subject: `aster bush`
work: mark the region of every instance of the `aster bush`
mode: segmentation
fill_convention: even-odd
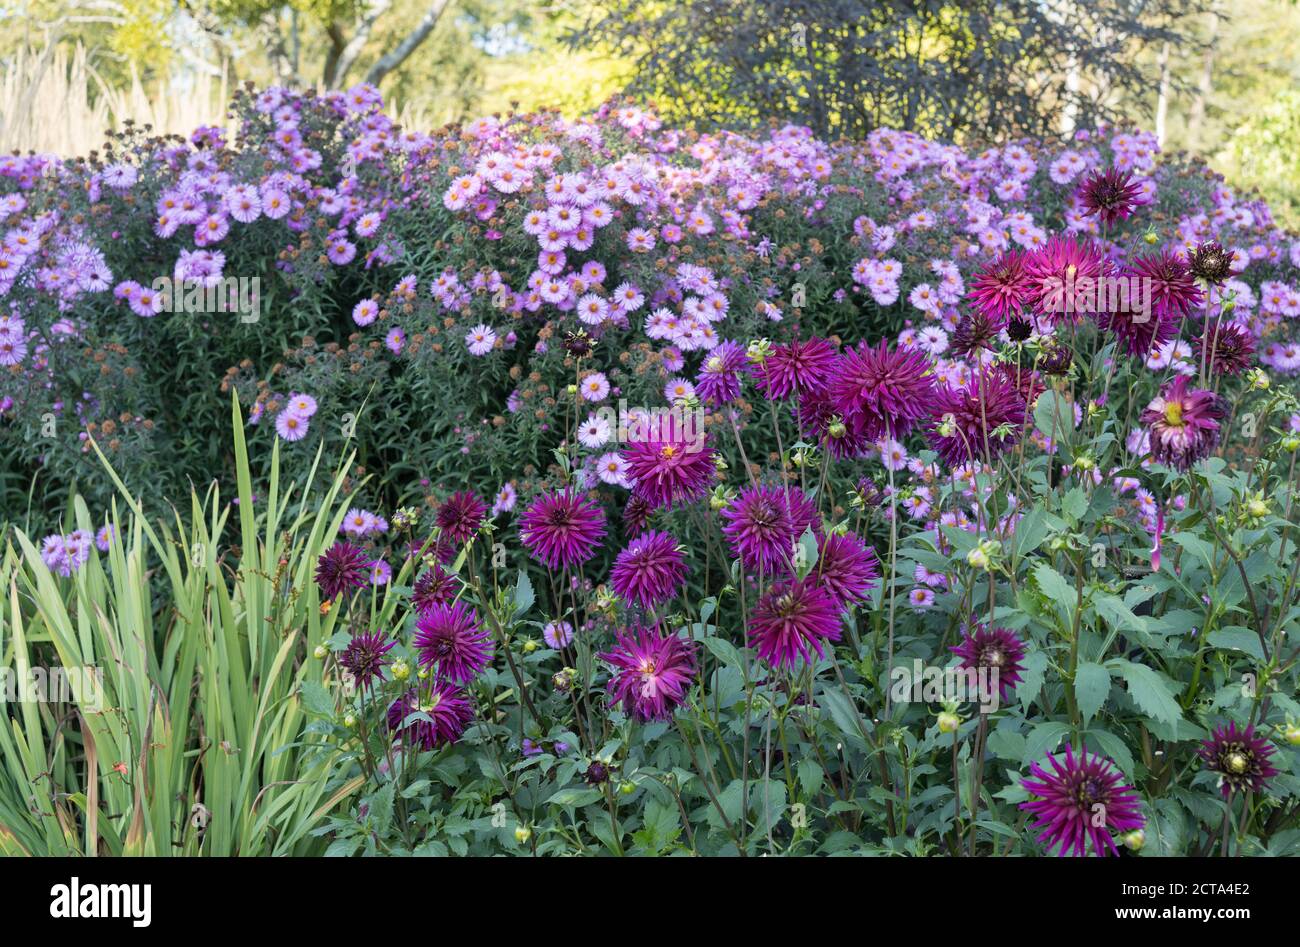
[[[1265,206],[1156,151],[1151,135],[1101,128],[1063,145],[1018,141],[975,153],[888,130],[833,145],[791,126],[757,137],[665,129],[651,112],[618,102],[581,121],[516,114],[426,134],[395,128],[366,88],[318,98],[277,89],[240,99],[241,138],[147,145],[129,161],[51,169],[14,158],[13,231],[39,237],[6,290],[13,399],[4,409],[15,457],[86,491],[142,492],[96,410],[123,394],[87,386],[119,365],[88,342],[179,320],[140,312],[151,266],[213,267],[222,225],[268,241],[274,299],[256,352],[192,327],[211,359],[229,355],[209,387],[249,406],[235,417],[235,457],[270,455],[276,463],[235,467],[244,556],[260,518],[324,481],[337,510],[298,534],[261,571],[294,576],[248,606],[296,609],[308,634],[269,647],[299,678],[287,704],[311,719],[292,733],[330,768],[316,833],[329,853],[1161,855],[1300,853],[1294,475],[1300,435],[1295,329],[1300,242],[1274,225]],[[80,516],[20,545],[13,567],[39,571],[43,601],[73,601],[122,531]],[[154,422],[144,459],[171,448],[177,472],[224,480],[227,427]],[[110,241],[88,257],[90,230],[142,201],[165,219],[175,197],[192,223],[136,222],[140,251],[120,258]],[[74,450],[29,453],[39,420],[56,398],[88,418]],[[42,211],[50,178],[80,172],[98,183],[66,209]],[[124,342],[111,353],[138,372],[203,371],[197,360],[153,362]],[[162,373],[132,390],[145,419],[174,389]],[[118,287],[111,319],[94,300]]]

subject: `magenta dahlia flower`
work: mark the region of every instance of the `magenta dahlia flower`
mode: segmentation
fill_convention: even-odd
[[[986,448],[991,459],[1018,443],[1024,425],[1026,405],[1022,394],[1005,372],[985,370],[970,381],[968,388],[946,388],[939,390],[933,401],[933,421],[927,434],[930,444],[949,467],[985,457]]]
[[[597,656],[610,665],[613,675],[607,686],[608,692],[627,714],[643,721],[668,719],[684,700],[696,669],[695,644],[677,635],[661,635],[657,629],[637,625],[617,634],[614,648]]]
[[[733,401],[741,394],[742,380],[748,369],[748,362],[745,349],[735,341],[724,341],[710,352],[705,358],[695,384],[695,392],[704,403],[721,406]]]
[[[776,344],[757,370],[757,384],[770,399],[781,399],[824,391],[832,375],[837,357],[836,348],[828,341],[818,336],[804,340],[794,340],[786,344]]]
[[[778,486],[758,485],[745,488],[739,496],[721,511],[721,518],[725,521],[721,531],[728,539],[731,549],[746,569],[771,574],[788,570],[794,542],[799,538],[785,490]]]
[[[884,341],[874,348],[864,343],[846,352],[839,360],[829,388],[832,407],[850,428],[872,440],[885,436],[901,438],[928,414],[934,391],[930,362],[920,350],[889,349]]]
[[[1038,313],[1050,321],[1077,321],[1079,316],[1075,300],[1082,289],[1089,286],[1096,287],[1106,270],[1101,251],[1090,243],[1083,243],[1071,236],[1053,235],[1039,248],[1026,256],[1026,268],[1030,282],[1029,302]]]
[[[972,280],[967,296],[975,310],[982,315],[1000,330],[1012,316],[1019,315],[1031,301],[1032,281],[1026,262],[1026,254],[1022,251],[1013,249],[1005,252],[981,269]]]
[[[1037,763],[1031,764],[1031,778],[1021,780],[1025,790],[1037,798],[1020,804],[1019,808],[1032,812],[1035,820],[1031,828],[1042,829],[1037,840],[1059,855],[1086,856],[1090,841],[1093,852],[1100,856],[1108,853],[1119,855],[1111,832],[1123,833],[1142,828],[1144,824],[1137,792],[1123,782],[1121,773],[1111,761],[1099,755],[1091,755],[1086,751],[1078,758],[1067,743],[1063,763],[1053,754],[1047,758],[1054,772],[1048,772]]]
[[[800,398],[798,408],[798,417],[803,430],[814,435],[837,460],[863,456],[869,452],[874,442],[870,431],[865,429],[859,418],[852,429],[836,412],[828,393],[822,390],[803,394]]]
[[[315,579],[324,600],[335,600],[350,590],[364,586],[369,580],[371,559],[361,549],[346,542],[340,541],[335,543],[318,558],[315,573]]]
[[[879,575],[879,563],[875,552],[853,533],[832,534],[820,541],[815,573],[821,586],[827,590],[842,607],[855,603],[865,602],[872,588],[876,585]]]
[[[381,632],[370,632],[355,635],[339,657],[340,664],[350,673],[357,686],[364,690],[369,690],[374,680],[380,677],[385,661],[385,655],[395,646],[396,642],[388,639]]]
[[[427,569],[417,578],[412,590],[412,604],[418,614],[422,615],[435,605],[450,603],[455,598],[461,584],[455,575],[447,572],[436,562]]]
[[[1217,444],[1220,432],[1219,421],[1226,415],[1221,400],[1213,391],[1202,389],[1190,390],[1187,376],[1180,375],[1157,397],[1151,401],[1139,419],[1149,430],[1152,454],[1158,462],[1185,471],[1198,461],[1208,456]]]
[[[841,606],[833,594],[810,576],[774,586],[756,605],[751,615],[748,632],[750,640],[761,658],[775,668],[794,665],[798,659],[811,664],[814,652],[818,659],[824,657],[823,642],[839,641]]]
[[[1146,358],[1178,335],[1179,321],[1165,304],[1158,304],[1153,293],[1149,307],[1145,311],[1131,303],[1127,308],[1118,306],[1111,311],[1096,312],[1094,318],[1099,328],[1115,336],[1119,349],[1135,357]],[[1127,275],[1119,278],[1129,279]]]
[[[631,538],[640,535],[647,527],[653,508],[647,499],[632,492],[629,497],[622,515],[625,534]]]
[[[442,530],[442,535],[461,547],[477,532],[487,513],[487,506],[476,494],[466,491],[453,493],[439,508],[436,517],[437,524]]]
[[[1196,363],[1204,361],[1210,371],[1216,374],[1237,375],[1249,368],[1255,355],[1255,339],[1245,326],[1235,323],[1222,323],[1215,321],[1210,324],[1205,335],[1198,335],[1194,338]]]
[[[1022,663],[1026,652],[1025,646],[1014,632],[1005,628],[977,625],[966,630],[961,644],[949,649],[961,658],[960,666],[965,669],[988,669],[997,685],[1000,700],[1007,700],[1021,681],[1021,672],[1025,670]]]
[[[633,490],[655,507],[671,508],[676,504],[694,501],[706,495],[715,479],[714,451],[708,444],[707,435],[702,431],[692,432],[676,417],[669,415],[659,419],[651,425],[652,429],[629,441],[624,451],[628,473],[634,484]]]
[[[386,715],[388,728],[405,742],[409,742],[423,750],[431,750],[457,742],[474,716],[474,709],[461,688],[449,681],[433,681],[418,688],[412,688],[391,704]]]
[[[1096,171],[1083,180],[1078,191],[1078,197],[1088,213],[1096,216],[1107,225],[1129,217],[1138,205],[1141,189],[1128,171],[1114,167],[1100,171]]]
[[[570,489],[559,492],[540,495],[528,508],[520,519],[520,532],[521,540],[532,556],[552,569],[571,568],[591,558],[605,534],[605,517],[603,511],[588,498]]]
[[[611,571],[611,583],[616,593],[625,600],[649,609],[674,597],[680,589],[687,571],[682,549],[675,538],[668,533],[651,531],[632,541],[618,556]]]
[[[1268,779],[1279,772],[1270,761],[1275,749],[1267,739],[1256,734],[1253,727],[1249,725],[1240,731],[1231,720],[1225,727],[1222,723],[1216,727],[1211,738],[1202,742],[1199,754],[1209,770],[1219,775],[1219,789],[1226,799],[1235,792],[1250,791],[1258,794],[1264,790]]]
[[[1187,263],[1169,250],[1141,256],[1133,262],[1131,275],[1148,282],[1150,300],[1153,311],[1176,322],[1187,316],[1203,304],[1203,296]]]
[[[493,650],[490,634],[483,628],[475,611],[462,602],[433,605],[418,618],[413,644],[419,655],[420,666],[434,670],[436,678],[449,680],[462,685],[471,682],[490,662]]]

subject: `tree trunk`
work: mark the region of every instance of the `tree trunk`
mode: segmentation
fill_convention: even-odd
[[[1199,148],[1203,140],[1207,101],[1212,91],[1213,69],[1216,42],[1219,25],[1219,15],[1217,9],[1211,8],[1210,13],[1209,32],[1203,57],[1201,74],[1196,94],[1193,101],[1189,117],[1189,143],[1195,148]]]
[[[1170,43],[1166,40],[1162,46],[1158,62],[1160,78],[1155,120],[1155,131],[1158,145],[1163,148],[1166,139],[1169,90],[1170,86],[1169,61],[1170,55]]]
[[[421,20],[400,44],[379,58],[367,73],[364,81],[377,87],[386,75],[401,65],[430,34],[451,0],[431,0],[430,6]]]

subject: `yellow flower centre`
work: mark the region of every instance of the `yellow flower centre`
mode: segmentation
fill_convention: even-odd
[[[1248,765],[1248,761],[1245,755],[1239,752],[1234,752],[1229,754],[1226,761],[1228,769],[1235,774],[1241,774],[1245,773]]]
[[[1182,406],[1180,402],[1174,401],[1166,403],[1164,410],[1164,416],[1167,423],[1171,426],[1176,427],[1180,427],[1184,426]]]
[[[675,449],[673,445],[664,445],[661,450],[661,456],[665,459],[672,459],[675,455]]]

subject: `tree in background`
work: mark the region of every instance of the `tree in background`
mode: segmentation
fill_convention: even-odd
[[[935,2],[931,0],[766,0],[597,0],[586,22],[568,36],[574,47],[600,49],[634,64],[629,93],[650,97],[673,118],[707,126],[760,124],[770,118],[810,125],[818,134],[860,136],[883,125],[951,138],[1057,133],[1065,123],[1087,125],[1120,116],[1134,121],[1133,102],[1148,102],[1158,78],[1137,56],[1145,48],[1189,44],[1179,24],[1205,7],[1204,0],[1048,0]]]

